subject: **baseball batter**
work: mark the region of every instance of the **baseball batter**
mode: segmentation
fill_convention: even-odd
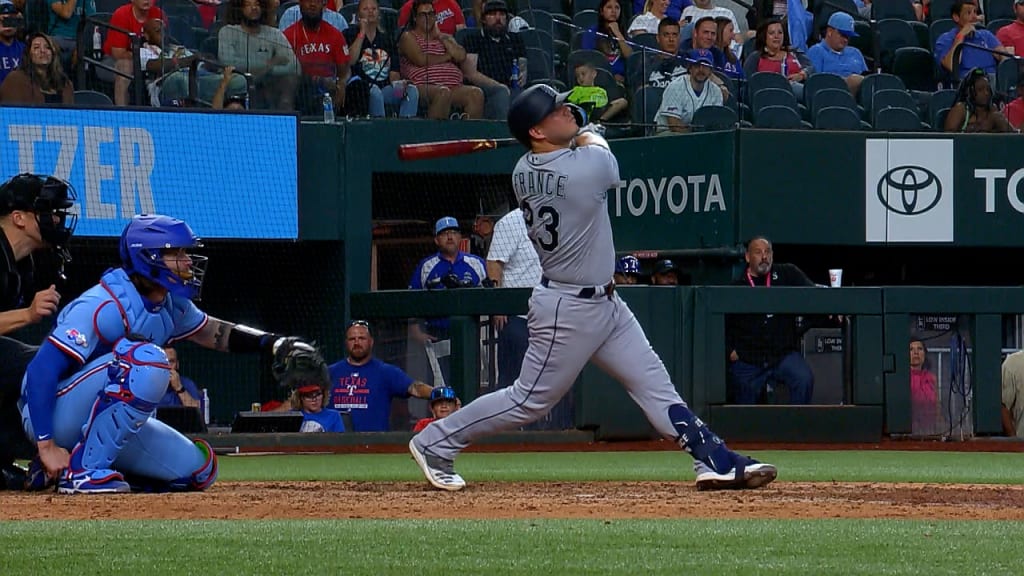
[[[511,104],[508,121],[512,134],[531,150],[518,161],[511,178],[543,270],[542,280],[531,295],[528,319],[530,340],[519,378],[512,386],[485,395],[445,418],[431,424],[409,442],[410,452],[430,483],[436,488],[455,491],[465,487],[465,481],[455,472],[453,462],[458,453],[478,437],[518,427],[541,418],[566,393],[589,360],[620,381],[660,434],[673,439],[695,459],[697,489],[758,488],[776,479],[776,468],[733,452],[686,406],[628,306],[616,294],[612,278],[616,261],[605,193],[619,181],[618,164],[606,141],[588,126],[581,131],[577,118],[584,116],[547,85],[536,85],[522,92]]]

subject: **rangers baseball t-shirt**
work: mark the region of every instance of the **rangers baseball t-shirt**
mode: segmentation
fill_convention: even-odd
[[[388,431],[392,397],[407,398],[409,387],[414,380],[397,367],[373,358],[368,363],[360,366],[354,366],[346,359],[329,366],[329,372],[332,385],[329,406],[336,410],[350,413],[354,432]]]
[[[284,35],[291,45],[302,70],[302,74],[306,76],[323,77],[338,77],[338,68],[349,63],[349,55],[348,46],[342,33],[332,26],[322,21],[312,30],[306,28],[301,20],[282,31]]]

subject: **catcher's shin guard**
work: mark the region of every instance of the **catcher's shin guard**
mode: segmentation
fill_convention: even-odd
[[[152,478],[137,474],[126,474],[125,479],[130,485],[133,492],[161,493],[172,492],[203,491],[214,483],[218,474],[218,461],[213,449],[205,440],[195,439],[193,448],[200,455],[202,463],[198,468],[186,476],[172,480],[163,480]]]

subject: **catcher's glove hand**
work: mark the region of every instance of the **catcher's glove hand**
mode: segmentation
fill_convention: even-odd
[[[322,387],[327,387],[329,383],[328,365],[314,344],[297,337],[284,337],[277,340],[273,346],[272,372],[275,378],[282,387],[293,389],[305,384],[318,384]]]

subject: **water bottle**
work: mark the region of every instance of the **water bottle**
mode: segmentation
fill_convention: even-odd
[[[785,55],[781,63],[781,73],[783,77],[788,79],[788,73],[787,75],[788,67],[787,63],[788,57],[788,55]]]
[[[206,425],[210,425],[210,402],[207,388],[203,388],[202,391],[203,418]]]
[[[324,123],[335,123],[335,113],[332,99],[328,90],[323,93],[323,99],[322,103],[324,118]]]
[[[92,41],[93,58],[97,60],[102,60],[102,36],[98,26],[94,26]]]
[[[520,89],[519,82],[520,70],[519,65],[518,58],[514,58],[512,62],[510,82],[510,87],[514,94]]]

